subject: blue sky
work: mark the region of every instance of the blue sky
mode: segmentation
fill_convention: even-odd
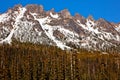
[[[87,18],[90,15],[92,15],[96,20],[100,18],[103,18],[111,22],[115,22],[116,23],[120,22],[120,0],[1,0],[0,5],[0,13],[6,12],[8,8],[12,8],[14,5],[18,4],[22,4],[24,6],[28,4],[36,4],[40,5],[39,4],[43,5],[45,10],[50,10],[52,8],[56,9],[54,10],[58,12],[66,8],[67,9],[69,10],[72,15],[75,15],[73,14],[78,13]]]

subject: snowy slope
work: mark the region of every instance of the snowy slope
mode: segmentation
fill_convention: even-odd
[[[19,7],[19,6],[12,9],[11,8],[12,12],[10,15],[9,11],[0,15],[0,23],[1,21],[0,28],[0,43],[11,43],[13,38],[22,42],[30,42],[34,43],[51,45],[56,46],[62,49],[66,49],[83,48],[98,50],[103,50],[112,47],[119,47],[120,43],[120,26],[119,24],[111,23],[102,19],[96,21],[90,18],[90,17],[86,19],[78,15],[77,17],[72,16],[71,17],[69,12],[65,10],[58,13],[54,12],[54,13],[49,11],[47,12],[42,9],[39,7],[32,5],[33,6],[25,7]]]
[[[36,16],[35,18],[36,14],[31,14],[33,15],[35,19],[35,20],[39,21],[40,24],[42,28],[45,32],[45,33],[49,38],[50,39],[55,43],[56,43],[56,45],[60,48],[64,50],[65,48],[69,49],[71,48],[67,46],[62,42],[56,39],[53,35],[53,32],[56,28],[57,30],[57,27],[51,26],[46,24],[45,26],[44,23],[46,20],[50,20],[49,17],[44,17],[46,18],[37,19]],[[52,16],[53,16],[53,15],[52,14]],[[54,17],[55,17],[55,16],[54,15]],[[60,28],[60,27],[59,26],[59,28]]]
[[[3,13],[5,14],[1,14],[0,17],[0,22],[4,22],[9,20],[10,16],[9,17],[8,13]]]
[[[14,33],[17,29],[19,26],[16,24],[18,24],[20,20],[23,16],[26,10],[25,8],[19,8],[19,12],[20,11],[17,15],[16,19],[14,20],[17,21],[13,24],[13,28],[8,36],[8,37],[1,41],[0,42],[1,43],[6,42],[4,43],[9,43],[10,44],[12,40],[12,37]]]

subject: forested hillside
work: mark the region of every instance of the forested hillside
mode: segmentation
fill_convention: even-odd
[[[64,51],[56,47],[44,45],[40,45],[28,43],[22,43],[16,42],[11,45],[7,45],[5,44],[0,46],[0,80],[120,80],[120,54],[116,53],[110,54],[109,53],[107,54],[102,52],[96,51],[91,51],[91,52],[84,49],[80,49],[79,52],[71,50],[72,51]]]

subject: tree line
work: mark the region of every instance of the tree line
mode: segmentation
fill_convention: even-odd
[[[120,54],[116,53],[112,54],[103,54],[102,52],[98,51],[90,51],[83,49],[79,49],[79,51],[64,51],[58,48],[53,46],[41,45],[29,43],[24,43],[16,42],[18,43],[14,43],[11,45],[3,44],[5,45],[0,46],[0,80],[120,80]]]

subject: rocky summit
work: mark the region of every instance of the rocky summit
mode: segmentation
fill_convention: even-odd
[[[92,16],[87,17],[89,18],[84,18],[84,17],[78,14],[75,14],[75,16],[71,16],[70,12],[66,9],[59,12],[55,12],[54,9],[53,9],[49,11],[45,11],[41,5],[28,5],[24,7],[21,6],[21,5],[17,5],[13,8],[8,10],[6,13],[0,14],[0,44],[6,43],[11,44],[12,40],[14,39],[21,42],[28,42],[40,44],[56,46],[64,50],[64,49],[68,49],[83,48],[97,50],[104,50],[111,47],[118,47],[120,44],[120,24],[114,23],[109,22],[103,19],[95,20],[94,20]]]

